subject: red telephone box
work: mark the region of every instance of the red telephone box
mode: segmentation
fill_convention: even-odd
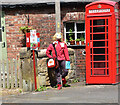
[[[86,84],[115,84],[119,82],[120,80],[120,32],[119,34],[120,30],[119,24],[120,26],[120,20],[118,12],[118,3],[112,1],[108,1],[102,0],[101,1],[97,1],[87,5],[86,8],[85,22],[86,30]]]

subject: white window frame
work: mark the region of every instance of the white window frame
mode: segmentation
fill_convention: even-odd
[[[74,30],[76,30],[71,33],[74,33],[75,35],[75,41],[77,38],[77,34],[80,33],[84,33],[84,35],[85,35],[85,30],[83,31],[77,31],[77,23],[84,23],[85,24],[85,21],[80,21],[82,22],[76,21],[69,21],[71,22],[66,22],[64,25],[64,40],[66,43],[66,34],[71,32],[67,32],[66,31],[66,23],[74,23]],[[86,36],[85,36],[84,36],[85,40],[84,43],[86,43]],[[75,43],[76,45],[76,40]],[[85,25],[83,26],[85,27]]]

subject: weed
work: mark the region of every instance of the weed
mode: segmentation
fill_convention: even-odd
[[[23,90],[19,89],[19,92],[22,93],[22,91]]]
[[[46,86],[39,86],[41,87],[34,91],[46,91],[47,90]]]
[[[79,78],[75,78],[73,81],[73,83],[75,83],[79,82]]]

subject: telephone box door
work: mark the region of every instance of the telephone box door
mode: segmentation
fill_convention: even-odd
[[[110,51],[111,43],[111,28],[112,30],[111,23],[111,17],[109,16],[107,17],[90,17],[86,19],[86,51],[86,83],[89,84],[106,84],[111,83],[112,77],[112,72],[110,66],[111,68],[111,49]]]

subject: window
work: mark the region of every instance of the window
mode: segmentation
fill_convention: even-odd
[[[84,21],[80,21],[82,22],[68,22],[63,25],[65,25],[64,30],[65,34],[64,32],[65,37],[64,35],[65,41],[66,41],[68,45],[85,45],[85,25]]]

